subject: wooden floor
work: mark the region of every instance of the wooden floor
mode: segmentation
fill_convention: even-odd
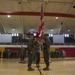
[[[27,71],[27,64],[25,63],[18,63],[19,61],[19,59],[2,59],[1,57],[0,62],[0,75],[40,75],[40,74],[38,70],[35,65],[34,63],[32,66],[35,70],[33,71]],[[74,58],[72,59],[62,59],[64,60],[60,59],[52,59],[52,63],[50,65],[50,70],[48,71],[43,71],[43,69],[45,66],[45,64],[43,63],[40,64],[41,68],[40,66],[40,69],[43,75],[75,75],[75,59]]]

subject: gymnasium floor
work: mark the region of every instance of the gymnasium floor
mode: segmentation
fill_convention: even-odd
[[[34,68],[36,69],[33,71],[27,71],[27,63],[18,63],[19,61],[19,59],[2,59],[1,57],[0,62],[0,75],[40,75],[40,74],[37,68],[36,67],[34,63],[32,66]],[[43,63],[43,59],[41,59],[41,64],[40,65],[41,67],[40,68],[43,75],[75,75],[75,58],[66,59],[68,58],[63,59],[59,58],[61,59],[52,59],[52,63],[50,65],[50,70],[48,71],[44,71],[41,69],[45,67],[44,61]]]

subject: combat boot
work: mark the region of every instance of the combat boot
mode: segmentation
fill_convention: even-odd
[[[49,67],[46,67],[42,69],[45,71],[49,71],[50,70]]]
[[[30,67],[29,66],[28,71],[34,71],[34,69]]]

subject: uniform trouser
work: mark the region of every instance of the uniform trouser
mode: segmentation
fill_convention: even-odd
[[[28,53],[28,67],[30,68],[32,64],[33,58],[33,53]]]
[[[24,54],[21,54],[20,60],[23,61],[24,61]]]
[[[44,56],[44,61],[46,65],[46,67],[49,67],[49,63],[50,53],[48,52],[43,52]]]
[[[40,63],[40,53],[36,53],[36,65]]]

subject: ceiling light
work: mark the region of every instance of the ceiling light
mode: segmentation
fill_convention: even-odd
[[[64,33],[65,37],[69,37],[69,34],[65,34]]]
[[[34,36],[36,36],[36,33],[34,33]]]
[[[13,31],[15,30],[13,29],[12,29]]]
[[[53,29],[50,30],[53,31]]]
[[[55,18],[58,19],[58,17]]]
[[[6,16],[10,18],[10,15],[8,15]]]
[[[49,35],[52,37],[53,37],[53,34]]]
[[[67,31],[70,32],[70,30]]]
[[[14,35],[12,32],[12,37]]]
[[[19,36],[18,32],[16,35],[17,36]]]
[[[32,28],[31,31],[34,31]]]

